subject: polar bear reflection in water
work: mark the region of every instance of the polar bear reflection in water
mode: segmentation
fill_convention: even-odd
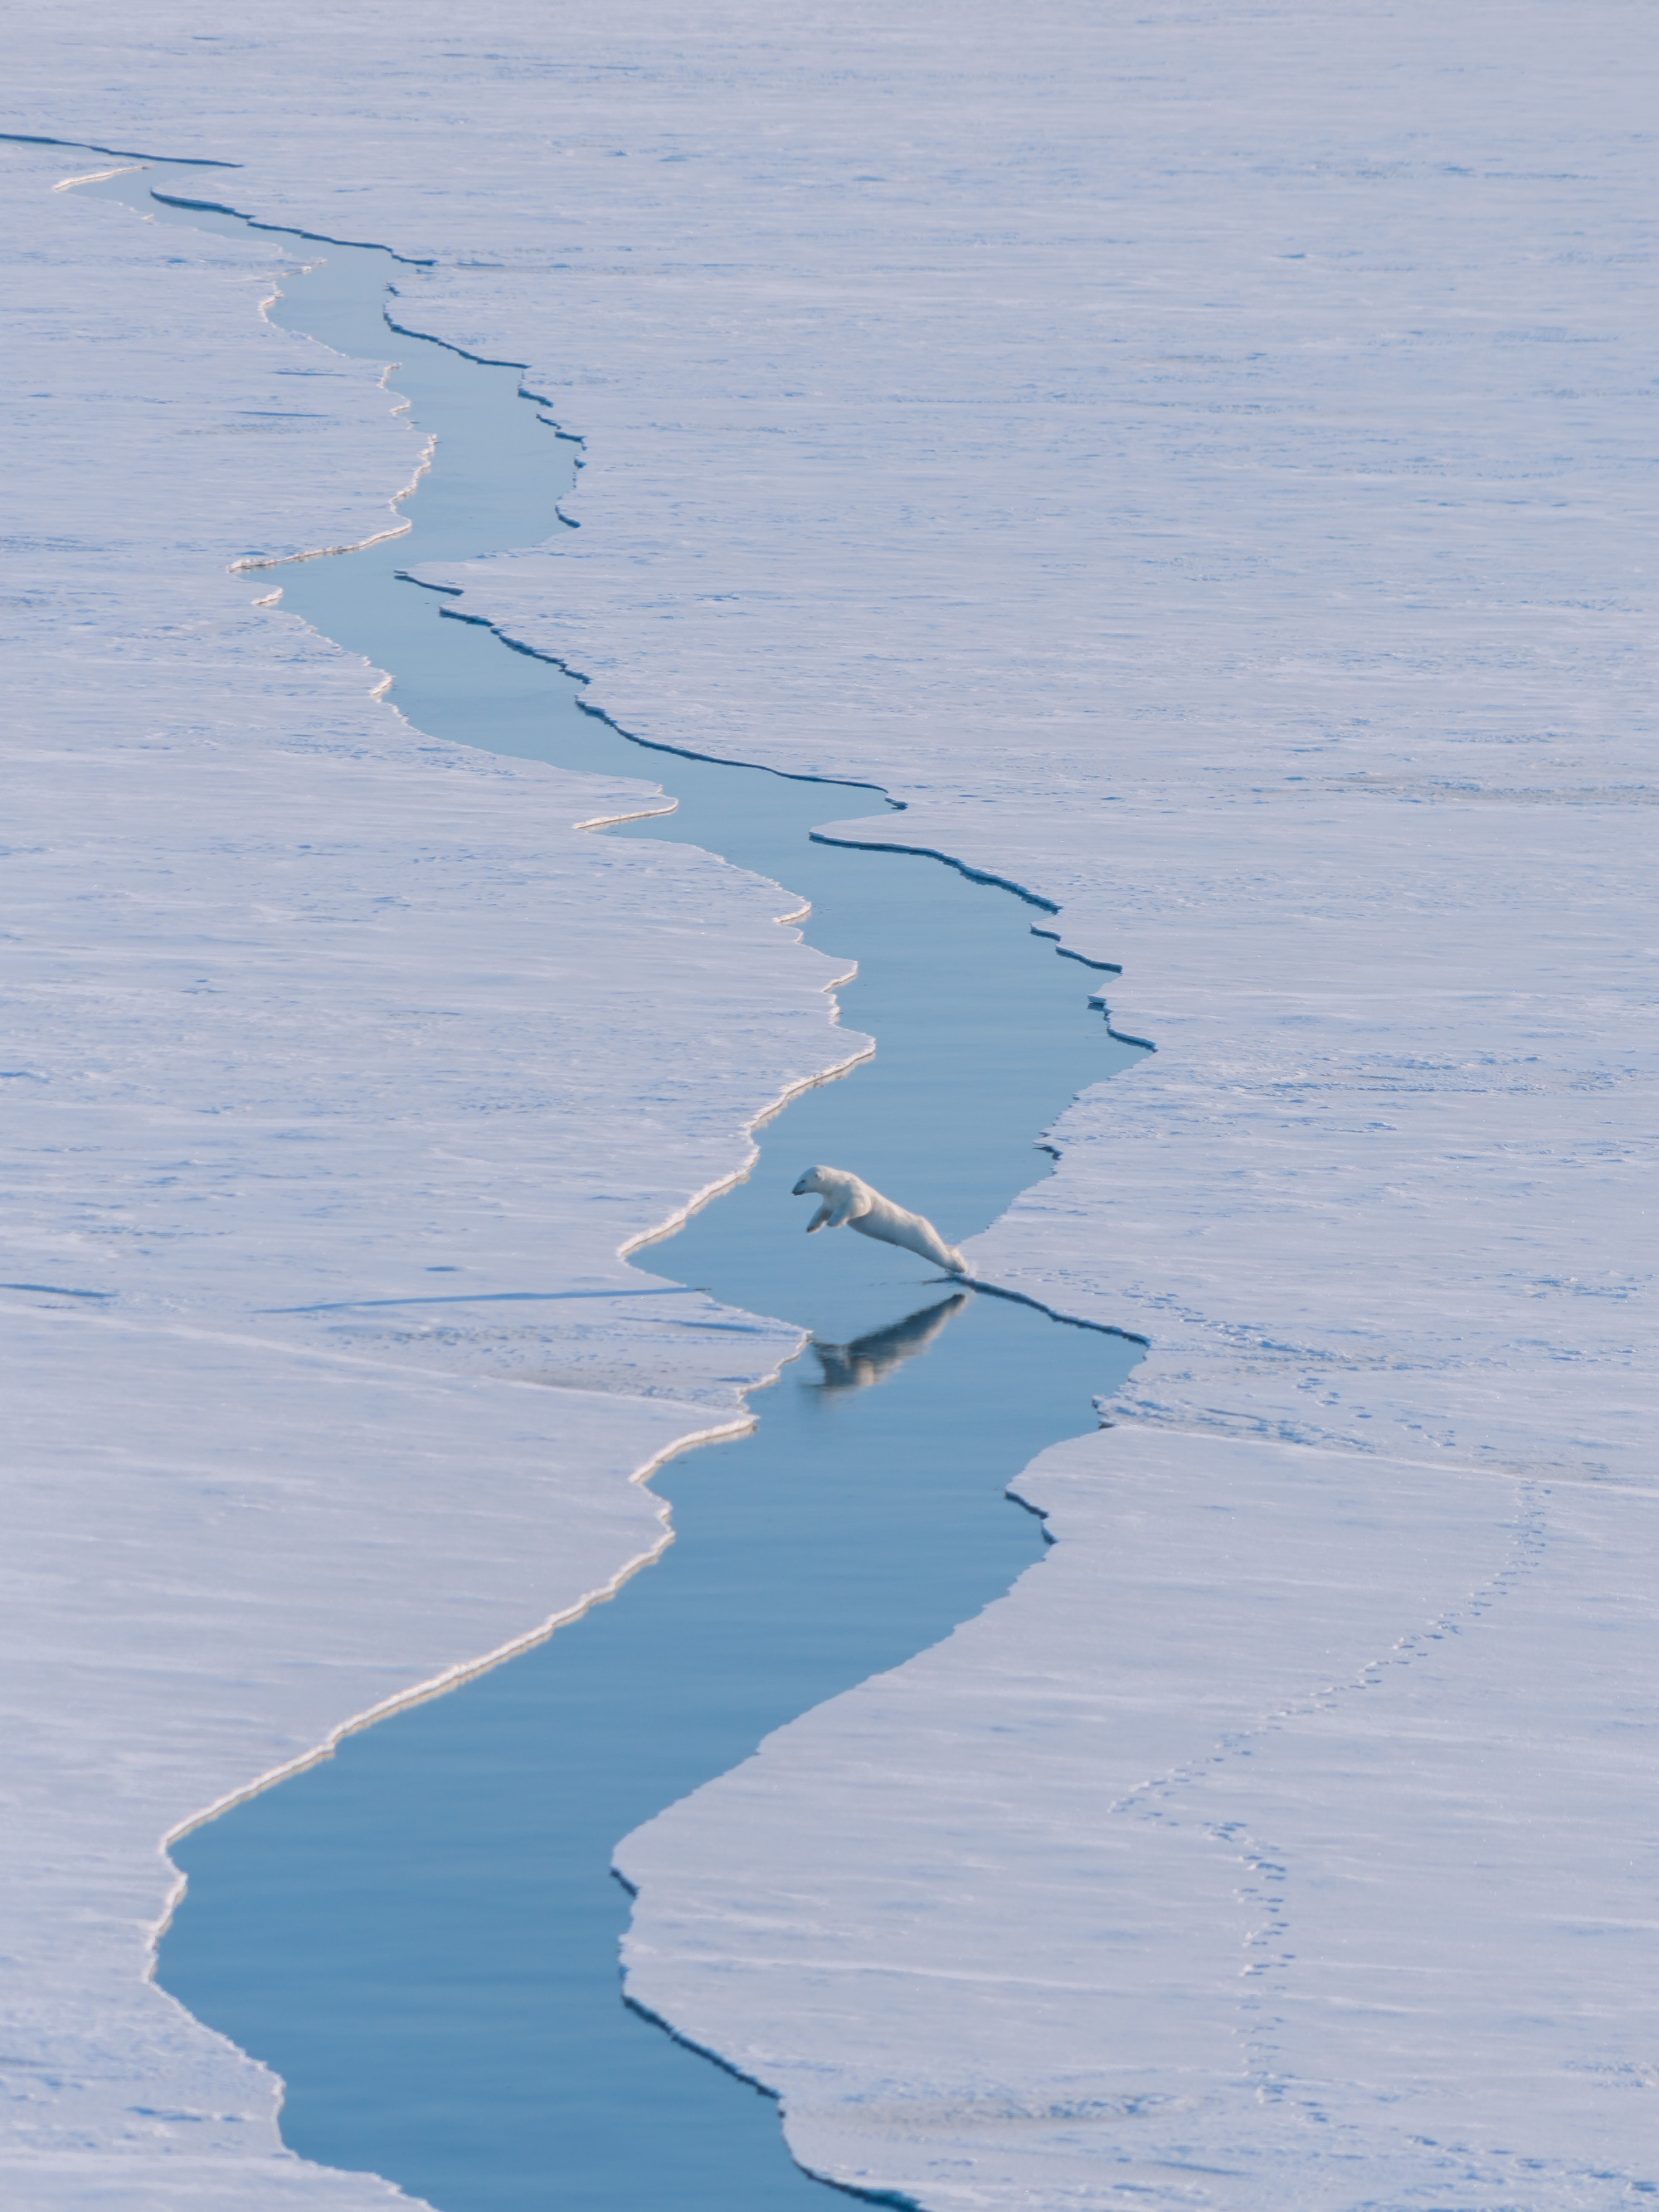
[[[833,1344],[815,1339],[811,1346],[823,1370],[817,1388],[828,1392],[867,1388],[885,1380],[905,1362],[928,1350],[954,1315],[969,1302],[969,1293],[959,1290],[946,1298],[887,1327],[846,1344]]]
[[[910,1250],[957,1275],[966,1273],[966,1263],[959,1251],[945,1243],[932,1224],[924,1217],[898,1206],[850,1171],[819,1165],[805,1172],[793,1187],[793,1195],[818,1194],[823,1202],[806,1228],[809,1235],[826,1227],[849,1225],[862,1235]]]

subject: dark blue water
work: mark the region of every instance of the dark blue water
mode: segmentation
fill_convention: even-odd
[[[382,2172],[448,2212],[778,2212],[827,2200],[784,2153],[775,2104],[625,2007],[617,1960],[629,1899],[608,1871],[613,1846],[635,1825],[744,1758],[770,1729],[938,1640],[1041,1556],[1042,1528],[1005,1490],[1036,1450],[1091,1426],[1140,1346],[941,1279],[924,1261],[843,1231],[803,1237],[813,1202],[788,1195],[797,1174],[817,1160],[851,1168],[958,1239],[988,1224],[1047,1164],[1035,1140],[1077,1091],[1140,1056],[1111,1035],[1094,994],[1104,979],[1055,956],[1042,914],[937,861],[812,842],[814,824],[874,813],[901,843],[904,821],[873,789],[817,783],[640,747],[579,706],[580,688],[546,661],[508,649],[453,599],[398,579],[404,568],[553,538],[577,452],[519,392],[519,377],[385,327],[421,328],[421,272],[372,249],[327,247],[322,267],[289,283],[276,318],[355,354],[400,360],[391,382],[441,440],[435,465],[406,508],[414,532],[356,556],[278,568],[260,580],[319,629],[395,674],[394,700],[421,729],[518,756],[661,781],[679,802],[672,817],[602,834],[690,839],[811,899],[811,941],[860,963],[842,1018],[878,1040],[875,1060],[798,1100],[766,1129],[754,1173],[650,1255],[653,1268],[811,1329],[814,1344],[756,1404],[755,1435],[673,1462],[653,1486],[672,1498],[676,1541],[660,1563],[529,1655],[348,1741],[336,1757],[191,1835],[174,1850],[190,1891],[161,1954],[165,1986],[285,2078],[284,2139],[306,2157]],[[96,191],[200,192],[201,174],[150,173]],[[161,216],[246,233],[234,217],[161,209]]]

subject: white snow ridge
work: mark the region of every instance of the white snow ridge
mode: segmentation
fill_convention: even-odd
[[[930,1652],[811,1713],[625,1841],[632,1994],[782,2097],[789,2145],[813,2172],[934,2209],[1613,2212],[1659,2190],[1655,1004],[1650,36],[1634,5],[1121,9],[628,1],[602,11],[299,4],[235,26],[171,0],[136,17],[51,1],[15,33],[3,129],[43,141],[1,148],[11,221],[7,732],[8,1282],[5,1389],[9,2205],[381,2204],[395,2192],[283,2152],[270,2079],[141,1978],[169,1880],[156,1838],[375,1706],[525,1638],[611,1584],[664,1538],[640,1469],[723,1423],[798,1340],[774,1325],[698,1365],[669,1328],[573,1300],[447,1343],[272,1311],[411,1294],[437,1262],[544,1291],[621,1287],[620,1249],[744,1165],[753,1119],[849,1050],[825,992],[836,966],[775,922],[787,899],[707,854],[580,835],[635,793],[431,744],[233,565],[372,535],[420,457],[373,364],[346,363],[261,321],[272,249],[166,231],[53,185],[143,150],[222,161],[212,193],[266,221],[432,258],[399,283],[399,319],[524,374],[587,453],[567,540],[455,570],[465,608],[591,676],[590,699],[638,736],[775,767],[881,782],[908,805],[902,838],[1052,901],[1065,946],[1103,964],[1115,1024],[1158,1049],[1048,1131],[1059,1167],[963,1252],[969,1274],[1152,1343],[1109,1429],[1049,1450],[1018,1482],[1059,1541],[1006,1596]],[[292,416],[280,439],[232,434],[255,408]]]

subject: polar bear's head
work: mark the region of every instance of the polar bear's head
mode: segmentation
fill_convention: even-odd
[[[817,1165],[810,1169],[802,1175],[793,1187],[793,1194],[800,1195],[812,1194],[827,1194],[832,1188],[831,1182],[825,1179],[834,1177],[837,1171]]]

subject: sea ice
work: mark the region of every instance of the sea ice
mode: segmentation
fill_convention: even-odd
[[[408,326],[526,367],[588,460],[557,557],[534,548],[450,573],[468,608],[587,673],[607,712],[645,737],[780,767],[881,781],[910,811],[872,830],[1024,887],[1101,975],[1115,1024],[1158,1047],[1133,1075],[1060,1114],[1052,1178],[970,1243],[973,1273],[1149,1335],[1115,1427],[1050,1454],[1020,1479],[1061,1539],[1007,1598],[937,1649],[774,1738],[753,1762],[665,1814],[624,1846],[641,1884],[633,1985],[689,2034],[786,2092],[791,2143],[808,2162],[931,2205],[1620,2205],[1656,2182],[1652,1912],[1655,945],[1649,428],[1653,352],[1646,15],[1616,0],[1489,10],[685,9],[662,0],[550,21],[504,4],[471,30],[430,0],[340,16],[311,1],[204,41],[177,3],[145,13],[36,14],[13,59],[12,129],[243,164],[214,191],[264,219],[432,255],[393,307]],[[714,1137],[685,1099],[659,1117],[682,1190],[721,1171],[749,1104],[824,1049],[817,988],[734,883],[731,977],[753,976],[756,1064]],[[607,1250],[669,1199],[608,1166]],[[312,771],[332,793],[371,768],[324,751]],[[338,666],[304,648],[305,682],[342,701]],[[404,752],[385,775],[412,793],[439,772]],[[88,621],[145,590],[135,558]]]
[[[146,1981],[148,1945],[171,1887],[161,1835],[321,1747],[351,1719],[475,1666],[608,1589],[668,1540],[660,1503],[629,1480],[692,1440],[745,1424],[740,1387],[772,1371],[800,1336],[625,1267],[617,1254],[745,1164],[745,1125],[782,1093],[864,1048],[832,1023],[834,963],[776,925],[788,896],[690,849],[601,842],[573,825],[640,802],[641,792],[430,742],[371,697],[374,672],[319,640],[230,564],[371,535],[419,451],[373,364],[348,363],[261,320],[256,306],[279,253],[149,226],[120,207],[49,196],[61,154],[3,148],[14,345],[7,665],[8,1126],[5,1625],[9,1951],[9,2203],[383,2203],[386,2185],[307,2169],[279,2150],[272,2080]]]

